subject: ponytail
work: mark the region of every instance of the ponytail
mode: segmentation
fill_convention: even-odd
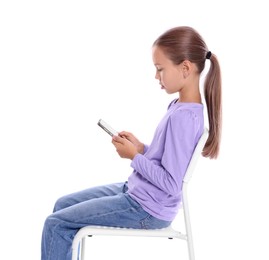
[[[216,159],[219,154],[221,136],[222,120],[222,102],[221,79],[221,75],[219,63],[216,56],[213,53],[210,58],[211,64],[210,68],[207,74],[204,85],[204,94],[206,102],[208,112],[209,130],[209,136],[207,141],[204,147],[202,154],[204,157],[208,157],[211,159]]]

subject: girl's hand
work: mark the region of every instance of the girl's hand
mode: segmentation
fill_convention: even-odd
[[[112,141],[112,142],[115,147],[117,152],[121,158],[127,158],[132,160],[135,156],[135,155],[139,153],[136,146],[130,141],[119,133],[119,136],[113,136]]]
[[[128,140],[133,144],[136,146],[138,152],[142,154],[144,154],[144,144],[139,141],[132,133],[124,131],[123,131],[119,133],[119,137],[120,136],[127,139]]]

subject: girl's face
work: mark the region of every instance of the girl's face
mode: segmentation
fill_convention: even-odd
[[[159,79],[159,85],[160,83],[162,89],[165,89],[168,94],[172,94],[180,91],[184,86],[183,68],[182,64],[176,65],[169,59],[165,55],[163,51],[157,46],[153,46],[152,53],[153,62],[156,68],[156,72],[155,77],[158,81]]]

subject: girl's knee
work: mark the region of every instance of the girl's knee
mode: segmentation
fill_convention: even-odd
[[[45,230],[53,230],[55,226],[59,223],[59,220],[52,216],[54,215],[52,214],[46,218],[44,225]]]
[[[65,208],[69,206],[66,199],[64,198],[66,197],[62,197],[58,199],[57,200],[55,203],[53,210],[53,212],[55,212]]]

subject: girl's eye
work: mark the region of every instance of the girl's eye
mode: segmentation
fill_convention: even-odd
[[[156,68],[157,71],[160,72],[164,69],[161,68]]]

